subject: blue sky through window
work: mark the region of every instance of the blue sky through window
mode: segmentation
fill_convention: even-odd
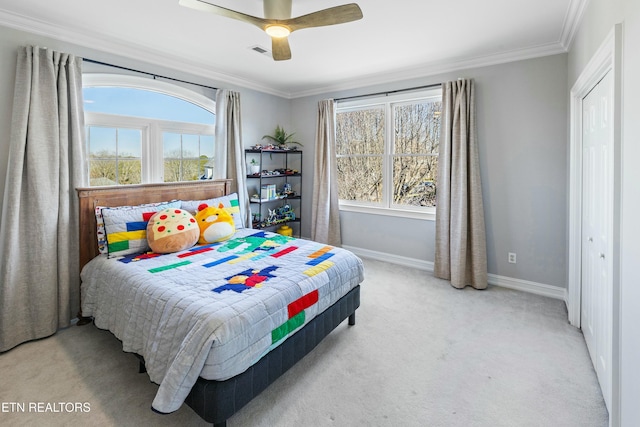
[[[209,124],[215,124],[214,114],[194,104],[176,97],[156,92],[138,89],[121,87],[86,87],[83,90],[84,106],[85,111],[133,116],[192,123]]]
[[[165,158],[179,156],[181,152],[184,157],[198,157],[202,155],[212,158],[214,154],[213,151],[214,144],[213,143],[214,137],[211,135],[203,135],[183,134],[168,132],[163,132],[163,153]]]
[[[115,156],[116,145],[120,156],[141,158],[141,131],[136,129],[128,129],[100,127],[92,127],[90,129],[91,142],[90,147],[90,154],[98,156],[107,155]]]

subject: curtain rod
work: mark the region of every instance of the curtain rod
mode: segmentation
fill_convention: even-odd
[[[442,83],[433,84],[403,89],[366,94],[339,98],[334,99],[335,102],[343,101],[347,100],[367,97],[383,95],[387,96],[392,94],[423,89],[438,87],[442,86]]]
[[[100,65],[111,67],[143,74],[152,76],[154,79],[159,78],[170,80],[197,86],[214,90],[218,90],[218,88],[201,84],[164,76],[134,69],[116,65],[103,62],[86,58],[83,58],[83,61]]]
[[[367,97],[384,95],[387,96],[393,94],[411,91],[422,89],[426,89],[438,87],[442,87],[442,83],[435,84],[427,85],[402,89],[365,94],[339,98],[333,100],[337,102],[347,100]]]

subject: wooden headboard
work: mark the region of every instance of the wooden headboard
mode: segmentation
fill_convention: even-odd
[[[202,200],[230,194],[231,182],[230,178],[222,180],[207,180],[173,183],[162,183],[103,187],[77,188],[79,200],[79,234],[80,270],[88,262],[99,254],[97,243],[95,210],[96,206],[112,207],[117,206],[132,206],[147,203],[170,201],[175,199],[188,200]]]

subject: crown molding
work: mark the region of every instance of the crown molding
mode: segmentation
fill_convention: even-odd
[[[242,87],[277,96],[287,98],[288,94],[258,83],[224,73],[203,65],[197,62],[121,39],[111,37],[107,39],[100,38],[88,31],[67,28],[0,9],[0,25],[30,33],[51,38],[86,48],[127,58],[169,68],[219,82]]]
[[[231,75],[204,65],[198,61],[152,49],[142,45],[111,37],[107,39],[100,38],[89,31],[67,28],[0,9],[0,24],[14,29],[47,37],[97,51],[115,55],[125,58],[174,69],[221,83],[250,89],[287,99],[292,99],[377,85],[425,77],[467,69],[483,67],[562,53],[569,51],[589,0],[570,0],[560,38],[557,42],[472,58],[456,58],[423,64],[406,70],[357,76],[351,79],[346,79],[334,84],[322,86],[307,90],[291,91],[279,90],[261,83]]]
[[[350,80],[345,80],[337,84],[306,91],[301,91],[290,94],[290,98],[297,98],[371,86],[391,83],[406,80],[421,78],[468,69],[483,67],[558,54],[567,52],[558,42],[533,47],[509,51],[473,58],[463,58],[446,60],[438,62],[427,63],[405,70],[379,74],[364,75]]]
[[[563,27],[560,39],[560,43],[566,51],[569,51],[581,22],[589,0],[571,0],[563,23]]]
[[[462,58],[432,63],[427,63],[402,72],[396,71],[384,74],[376,74],[361,76],[334,85],[321,87],[315,89],[299,91],[289,94],[288,98],[298,98],[340,91],[396,82],[400,80],[407,80],[432,76],[439,74],[512,62],[568,52],[579,27],[589,0],[570,0],[564,20],[560,37],[558,41],[542,45],[474,58]]]

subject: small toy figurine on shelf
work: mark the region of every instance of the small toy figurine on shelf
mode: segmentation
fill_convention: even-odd
[[[295,214],[293,210],[290,205],[286,204],[277,209],[277,216],[279,220],[284,221],[291,220],[295,220]]]
[[[268,209],[268,214],[267,223],[270,224],[276,222],[277,218],[277,214],[275,209]]]
[[[260,223],[261,214],[259,213],[252,213],[252,221],[253,225],[256,225]]]

